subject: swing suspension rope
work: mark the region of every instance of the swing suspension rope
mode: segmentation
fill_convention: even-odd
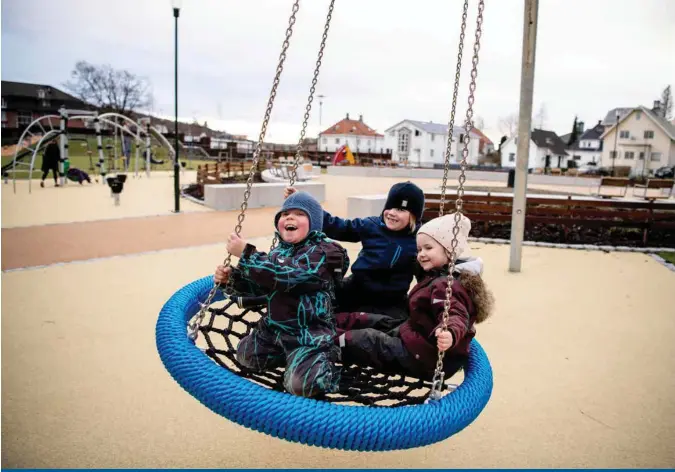
[[[463,207],[464,185],[466,178],[466,168],[469,150],[470,134],[473,128],[473,108],[477,74],[478,58],[482,28],[484,5],[484,0],[479,0],[478,10],[472,61],[471,79],[469,87],[468,102],[466,113],[461,165],[457,195],[455,203],[456,211],[454,217],[453,238],[451,244],[451,250],[450,261],[447,279],[446,298],[444,302],[444,308],[441,327],[442,331],[446,331],[449,318],[450,302],[452,295],[452,286],[454,282],[454,274],[457,256],[456,251],[461,220],[463,216]],[[442,394],[444,376],[443,363],[445,352],[439,349],[437,362],[432,382],[432,389],[428,398],[434,400],[439,399]],[[442,211],[447,182],[447,175],[449,168],[450,156],[449,151],[453,133],[454,117],[457,93],[453,93],[453,106],[451,117],[451,124],[448,130],[448,143],[446,149],[444,172],[444,180],[442,186],[441,212]],[[467,3],[465,2],[465,11],[463,18],[455,86],[455,92],[457,91],[462,50],[464,30],[466,19],[466,11]]]
[[[456,210],[447,287],[441,326],[446,332],[448,323],[456,256],[456,249],[458,242],[459,222],[462,216],[465,175],[472,124],[474,96],[476,84],[478,60],[484,5],[484,0],[479,0],[478,11],[472,62],[471,79],[465,125],[465,131],[462,143],[462,156],[458,190],[455,204]],[[235,229],[235,234],[240,235],[245,217],[254,177],[271,114],[288,48],[299,8],[299,0],[295,0],[278,63],[261,130],[248,177],[246,189]],[[454,132],[454,127],[468,12],[468,0],[464,0],[454,84],[445,156],[443,180],[441,190],[440,215],[443,215],[447,189],[447,182],[450,164],[452,136]],[[302,157],[303,145],[328,34],[335,0],[331,0],[318,53],[293,164],[290,174],[290,186],[293,186],[297,177],[297,168]],[[200,311],[188,326],[188,336],[194,341],[197,337],[206,314],[218,290],[219,285],[215,283],[204,303],[200,304]],[[435,399],[441,398],[444,382],[443,363],[445,352],[439,349],[429,397]],[[228,296],[234,293],[229,280],[224,290]],[[232,255],[228,253],[223,265],[230,267]],[[278,241],[275,233],[271,248],[273,249]]]
[[[208,346],[207,354],[223,367],[229,368],[217,355],[224,356],[240,370],[239,374],[270,387],[282,390],[280,373],[269,372],[267,379],[264,374],[251,372],[239,364],[233,354],[236,350],[229,337],[233,335],[241,338],[248,334],[257,321],[251,322],[244,319],[245,314],[252,312],[262,316],[262,307],[249,307],[238,315],[229,315],[226,310],[235,304],[232,300],[222,308],[210,308],[220,286],[214,283],[205,301],[201,303],[199,312],[188,324],[188,337],[194,342],[201,330]],[[484,0],[479,0],[472,63],[471,77],[463,140],[458,145],[462,145],[461,168],[455,206],[456,210],[445,302],[441,326],[443,330],[447,330],[458,241],[459,223],[463,213],[463,200],[468,150],[473,122],[473,109],[484,7]],[[384,400],[392,399],[385,393],[393,387],[405,387],[403,392],[393,396],[402,400],[397,404],[415,404],[418,400],[405,398],[412,390],[421,388],[429,383],[421,380],[414,382],[407,381],[402,377],[398,380],[386,375],[379,383],[380,388],[369,386],[363,372],[371,376],[378,375],[367,369],[354,369],[349,366],[343,366],[351,388],[342,389],[341,394],[352,393],[350,400],[365,404],[372,404],[382,398],[384,390]],[[249,173],[241,209],[235,229],[237,236],[241,234],[253,182],[274,103],[299,8],[299,0],[295,0],[293,6],[262,124]],[[468,0],[464,0],[451,109],[448,126],[448,138],[446,147],[439,214],[443,216],[447,189],[447,182],[450,166],[452,136],[454,128],[468,12]],[[290,172],[290,186],[294,185],[297,178],[297,168],[302,157],[305,137],[334,7],[335,0],[331,0],[318,53],[292,168]],[[434,374],[430,384],[429,400],[441,399],[444,383],[444,373],[443,364],[445,352],[439,350]],[[218,350],[209,336],[209,332],[219,333],[224,337],[228,350]],[[214,321],[218,315],[224,315],[229,321],[227,329],[214,328]],[[245,333],[239,333],[232,327],[235,321],[242,322],[246,326]],[[224,289],[225,295],[231,297],[234,293],[230,279]],[[223,265],[230,267],[232,255],[228,253]],[[207,312],[211,313],[209,322],[203,325]],[[276,233],[270,249],[275,247],[277,240]],[[344,401],[339,395],[334,401]],[[369,397],[363,394],[381,394]]]

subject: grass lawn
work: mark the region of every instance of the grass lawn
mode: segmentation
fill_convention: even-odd
[[[675,253],[673,252],[660,252],[658,255],[664,259],[668,262],[672,264],[675,264]]]

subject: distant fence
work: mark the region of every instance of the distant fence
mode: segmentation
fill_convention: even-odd
[[[629,246],[658,246],[675,248],[675,203],[603,200],[580,197],[528,197],[526,201],[525,222],[525,239],[532,241],[578,244]],[[471,236],[510,239],[513,197],[505,194],[495,195],[488,193],[484,195],[464,195],[463,213],[473,221]],[[425,212],[422,220],[427,221],[439,215],[441,193],[425,193]],[[454,211],[456,195],[450,192],[446,195],[445,214]]]

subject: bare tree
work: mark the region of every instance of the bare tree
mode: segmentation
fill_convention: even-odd
[[[545,129],[547,117],[547,111],[545,103],[541,103],[541,104],[534,118],[534,122],[536,126],[540,129]]]
[[[499,118],[498,125],[500,132],[510,138],[517,134],[518,123],[519,119],[517,113],[513,113]]]
[[[109,65],[96,65],[83,61],[78,61],[71,73],[71,81],[63,84],[80,99],[103,110],[116,112],[122,114],[127,114],[132,111],[152,105],[152,96],[148,81],[125,70],[115,70]]]
[[[668,120],[672,119],[673,98],[670,84],[662,91],[661,100],[661,111],[662,117]]]

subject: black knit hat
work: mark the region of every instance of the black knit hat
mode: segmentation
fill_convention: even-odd
[[[424,192],[416,185],[409,181],[394,184],[390,190],[384,208],[385,210],[394,208],[408,210],[416,219],[419,222],[422,216],[424,208]]]

